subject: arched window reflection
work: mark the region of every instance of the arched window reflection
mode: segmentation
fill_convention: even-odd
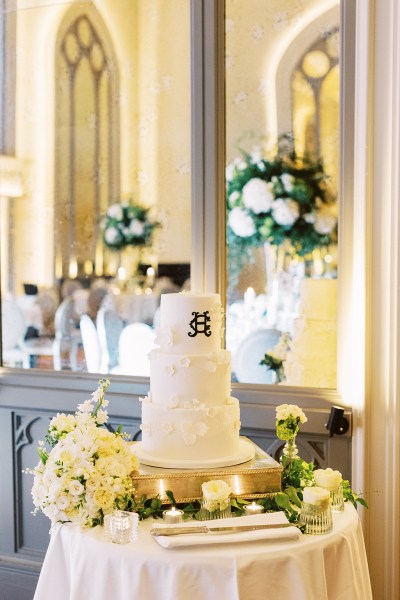
[[[56,83],[55,210],[56,222],[60,225],[55,229],[56,267],[56,279],[89,275],[92,271],[102,276],[104,264],[99,227],[99,217],[113,201],[118,200],[120,184],[119,159],[119,120],[116,100],[118,96],[118,70],[113,48],[105,26],[93,7],[89,12],[77,16],[74,10],[68,13],[61,25],[56,48]]]

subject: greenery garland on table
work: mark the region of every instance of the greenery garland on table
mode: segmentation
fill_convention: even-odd
[[[272,512],[283,511],[291,523],[298,526],[304,487],[315,486],[314,470],[315,466],[312,462],[308,463],[299,457],[291,458],[284,455],[281,457],[282,471],[282,490],[271,497],[257,499],[257,503],[261,504],[266,512]],[[299,425],[307,420],[302,410],[297,405],[282,405],[277,407],[276,429],[278,438],[286,440],[296,435],[299,430]],[[138,500],[132,500],[132,510],[138,512],[140,520],[150,517],[157,518],[162,517],[164,507],[159,496],[148,498],[143,496]],[[178,506],[184,513],[184,519],[193,518],[200,519],[200,501],[183,504],[177,503],[171,490],[166,492],[172,506]],[[367,502],[352,490],[348,480],[342,480],[344,500],[352,503],[355,508],[359,504],[367,508]],[[245,505],[252,503],[245,499],[234,497],[230,501],[232,512],[239,516],[243,514]],[[281,414],[285,418],[280,418]]]
[[[328,184],[328,179],[321,160],[312,160],[306,157],[298,157],[294,152],[271,159],[264,158],[258,150],[249,154],[242,151],[242,157],[236,159],[226,167],[226,184],[228,271],[231,278],[236,279],[246,261],[250,259],[252,247],[262,246],[267,242],[272,245],[279,246],[288,241],[294,253],[303,256],[310,253],[316,248],[327,246],[337,240],[337,213],[336,198]]]

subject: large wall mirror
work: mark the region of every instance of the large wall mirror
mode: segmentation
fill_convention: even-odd
[[[190,288],[191,228],[191,75],[190,2],[186,0],[98,0],[86,1],[15,0],[5,3],[1,17],[4,45],[1,85],[0,192],[2,324],[2,353],[4,366],[148,376],[147,350],[152,346],[159,315],[160,294]],[[340,0],[271,1],[259,0],[225,0],[226,159],[226,346],[232,351],[233,382],[336,388],[336,345],[338,242]]]
[[[161,294],[189,287],[191,253],[190,4],[187,0],[94,0],[90,1],[6,0],[1,11],[2,47],[1,83],[0,194],[1,245],[2,345],[3,365],[11,367],[148,375],[147,350],[152,346]]]
[[[226,128],[227,278],[227,348],[232,350],[233,378],[240,383],[261,383],[336,389],[337,317],[339,146],[339,106],[340,0],[306,0],[299,2],[252,0],[248,2],[227,0],[225,17],[226,61]]]

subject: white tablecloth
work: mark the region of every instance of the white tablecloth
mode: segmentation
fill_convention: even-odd
[[[150,536],[149,530],[155,523],[150,519],[140,523],[138,540],[127,545],[112,544],[104,541],[102,526],[83,531],[71,525],[60,526],[52,535],[38,584],[34,600],[171,600],[372,600],[368,569],[361,526],[357,513],[350,504],[343,514],[334,514],[334,531],[322,536],[303,535],[298,541],[256,541],[237,544],[222,544],[170,550],[164,549]]]

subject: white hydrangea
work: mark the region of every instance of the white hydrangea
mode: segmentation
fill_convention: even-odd
[[[105,239],[106,243],[112,245],[119,242],[122,238],[121,233],[119,229],[115,227],[110,227],[108,228],[107,228],[104,234]]]
[[[249,210],[251,210],[256,214],[268,212],[271,208],[274,200],[273,184],[269,181],[268,183],[261,179],[257,178],[251,178],[243,188],[242,192],[243,202],[244,206]]]
[[[287,199],[279,198],[273,203],[272,210],[272,214],[275,221],[278,225],[285,226],[290,226],[294,224],[300,215],[300,208],[298,202],[291,199]]]
[[[107,212],[107,216],[116,220],[121,221],[123,217],[123,213],[122,206],[121,204],[113,204],[108,208]]]
[[[285,173],[280,176],[280,178],[281,182],[286,192],[289,193],[293,190],[295,181],[295,177],[289,173]]]
[[[139,237],[143,236],[145,228],[143,222],[137,219],[133,219],[130,224],[129,229],[130,233],[135,236]]]
[[[228,223],[234,233],[239,237],[249,237],[255,234],[256,230],[255,225],[251,217],[248,212],[239,207],[235,207],[229,214]]]

